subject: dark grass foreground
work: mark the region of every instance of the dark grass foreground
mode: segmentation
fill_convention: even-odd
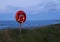
[[[22,29],[22,32],[20,33],[19,29],[8,29],[0,30],[0,42],[60,42],[60,24],[54,24],[56,25],[51,25],[43,27],[37,27],[37,30],[36,28],[34,29]]]

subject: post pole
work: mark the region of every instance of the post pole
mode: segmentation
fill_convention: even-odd
[[[22,30],[22,24],[20,24],[20,34]]]

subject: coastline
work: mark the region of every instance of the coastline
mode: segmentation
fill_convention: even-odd
[[[59,40],[60,36],[60,24],[54,24],[50,25],[42,27],[38,27],[30,29],[22,29],[22,32],[20,33],[19,29],[13,29],[15,28],[11,29],[13,28],[0,30],[0,42],[30,42],[28,41],[33,42],[39,42],[37,41],[42,42],[56,42],[54,41],[59,42],[60,42],[60,38]],[[58,37],[59,37],[59,38],[58,39]],[[7,38],[8,38],[8,39],[7,40]],[[57,39],[57,40],[56,41],[56,39]]]

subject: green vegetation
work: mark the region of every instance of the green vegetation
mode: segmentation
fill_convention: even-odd
[[[56,25],[51,25],[42,27],[38,27],[34,29],[35,28],[31,29],[22,29],[22,32],[20,33],[19,29],[6,29],[0,30],[0,42],[60,42],[60,24],[54,24]]]

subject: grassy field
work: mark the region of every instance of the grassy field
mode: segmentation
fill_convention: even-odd
[[[20,33],[19,29],[6,29],[0,30],[0,42],[60,42],[60,24],[56,24],[54,25],[50,25],[42,27],[38,27],[34,29],[28,29],[30,30],[26,29],[22,29],[22,32]]]

